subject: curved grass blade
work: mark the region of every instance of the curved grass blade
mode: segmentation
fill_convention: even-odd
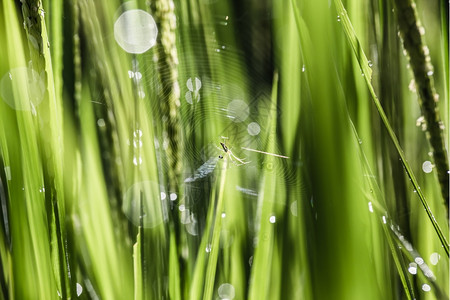
[[[436,232],[448,257],[449,254],[449,244],[428,204],[415,176],[409,164],[397,138],[394,131],[390,125],[386,115],[378,98],[371,83],[372,70],[369,66],[368,60],[358,40],[344,6],[340,0],[334,0],[336,8],[343,25],[345,33],[356,56],[373,101],[392,141],[396,149],[405,168],[406,172],[412,183],[414,188],[417,192],[417,194]]]

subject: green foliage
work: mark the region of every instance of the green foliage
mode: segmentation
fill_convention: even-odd
[[[444,190],[448,141],[448,114],[440,116],[432,94],[440,93],[440,111],[448,111],[448,4],[435,5],[426,1],[412,2],[355,1],[312,1],[296,0],[262,1],[169,0],[143,1],[22,1],[0,0],[0,143],[0,299],[446,299],[449,293],[447,200]],[[408,37],[408,26],[420,33],[420,18],[427,33],[416,39]],[[119,25],[119,16],[140,8],[141,12]],[[419,77],[425,66],[433,65],[434,74]],[[396,8],[408,5],[414,13],[404,14]],[[153,16],[156,28],[147,20],[144,10]],[[399,25],[403,40],[396,34]],[[401,56],[403,45],[408,57]],[[155,28],[158,36],[148,35]]]

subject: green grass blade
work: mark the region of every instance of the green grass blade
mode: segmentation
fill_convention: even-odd
[[[275,241],[274,236],[274,225],[269,221],[272,216],[274,203],[277,188],[277,179],[274,173],[265,169],[260,184],[261,190],[258,197],[258,219],[257,217],[258,227],[257,244],[253,260],[248,299],[268,299],[271,285],[270,282],[271,276],[274,276],[274,280],[278,280],[276,274],[272,274],[273,264],[277,264],[277,260],[273,258],[274,246]],[[277,115],[278,74],[275,72],[272,85],[271,108],[270,110],[271,114],[268,135],[269,139],[266,151],[270,153],[275,153],[275,143]],[[265,163],[274,163],[274,158],[271,156],[266,156]]]
[[[136,300],[143,299],[143,289],[142,266],[142,257],[141,253],[142,245],[141,240],[142,236],[141,229],[139,226],[139,231],[136,239],[136,243],[133,246],[133,255],[134,277],[134,299]]]
[[[216,275],[217,267],[217,263],[220,247],[219,248],[221,229],[222,231],[222,220],[221,213],[223,210],[224,192],[226,180],[226,173],[227,169],[228,159],[224,159],[221,172],[219,178],[220,182],[219,187],[217,198],[217,202],[215,210],[214,224],[211,243],[209,256],[207,264],[204,293],[202,299],[212,299],[214,286]]]
[[[409,164],[397,138],[395,133],[390,125],[383,108],[375,92],[371,82],[372,71],[368,64],[368,60],[360,44],[359,43],[347,13],[341,1],[339,0],[335,0],[336,8],[341,20],[344,30],[349,42],[352,47],[360,65],[365,80],[368,88],[378,112],[398,153],[401,160],[405,167],[406,172],[411,181],[414,188],[417,192],[417,194],[436,232],[447,255],[449,255],[449,245],[447,240],[435,218],[427,201]]]

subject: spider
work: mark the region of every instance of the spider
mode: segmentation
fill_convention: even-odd
[[[225,152],[225,155],[228,155],[229,159],[234,163],[238,165],[246,164],[250,162],[246,162],[242,159],[241,159],[234,155],[230,148],[228,148],[226,144],[224,142],[220,142],[220,144],[222,147],[223,148],[216,147],[220,150]],[[223,159],[224,157],[224,155],[218,155],[219,159]],[[227,138],[225,137],[221,137],[225,140]],[[236,162],[236,161],[240,163],[238,164]]]

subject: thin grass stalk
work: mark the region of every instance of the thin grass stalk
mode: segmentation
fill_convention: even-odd
[[[212,299],[217,268],[217,264],[220,247],[220,236],[222,228],[222,220],[221,213],[223,210],[223,203],[226,178],[227,167],[228,163],[228,159],[225,159],[222,168],[220,175],[220,180],[218,193],[217,198],[217,203],[215,207],[215,213],[211,244],[210,249],[209,257],[207,265],[205,283],[203,299]]]
[[[444,127],[440,116],[438,104],[438,96],[435,90],[433,80],[433,69],[430,62],[429,51],[422,38],[423,27],[421,25],[417,15],[415,2],[412,0],[395,0],[396,9],[395,10],[404,47],[408,55],[409,60],[414,76],[415,83],[419,96],[419,104],[426,123],[427,137],[431,146],[439,183],[441,187],[441,192],[447,212],[448,219],[449,191],[449,172],[448,155],[445,147],[444,136]]]
[[[138,300],[143,299],[143,284],[144,284],[142,276],[142,254],[141,256],[142,245],[141,241],[142,237],[142,230],[140,226],[138,232],[136,239],[136,242],[133,246],[133,255],[134,277],[134,300]]]
[[[354,31],[345,9],[341,1],[339,0],[335,0],[336,9],[342,21],[345,33],[361,67],[365,80],[373,101],[382,120],[405,168],[406,173],[411,180],[413,186],[436,232],[448,257],[449,255],[449,245],[446,238],[429,206],[427,201],[409,164],[397,138],[395,133],[392,128],[381,104],[375,92],[371,82],[372,71],[369,65],[368,60],[362,48]]]

